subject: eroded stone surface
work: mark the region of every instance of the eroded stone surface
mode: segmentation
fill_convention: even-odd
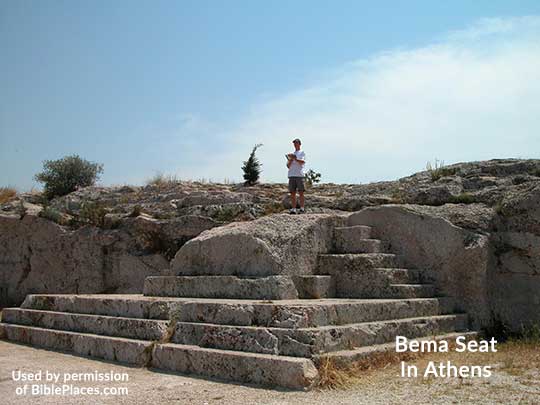
[[[156,276],[154,277],[147,277],[145,281],[144,295],[152,296],[188,297],[211,298],[267,299],[294,299],[298,298],[297,291],[291,277],[287,276],[274,276],[255,278],[241,278],[234,276]]]
[[[276,386],[297,389],[310,388],[318,381],[318,372],[311,360],[298,358],[251,353],[245,353],[202,348],[195,346],[188,346],[172,344],[160,344],[155,347],[152,359],[152,366],[157,368],[197,374],[212,377],[223,378],[224,374],[235,381],[258,384],[276,387]]]
[[[331,251],[333,227],[343,221],[340,216],[325,214],[318,214],[295,216],[280,214],[249,222],[231,224],[204,232],[184,245],[178,252],[171,264],[172,272],[178,275],[234,275],[249,276],[294,275],[313,274],[317,260],[316,254]]]
[[[489,239],[486,235],[471,232],[455,226],[445,219],[419,214],[414,207],[392,205],[388,206],[369,208],[349,216],[349,225],[364,224],[373,226],[378,237],[388,242],[390,250],[399,255],[406,267],[424,269],[434,278],[437,289],[441,294],[455,298],[460,310],[470,313],[475,326],[488,325],[491,321],[490,305],[488,295]]]

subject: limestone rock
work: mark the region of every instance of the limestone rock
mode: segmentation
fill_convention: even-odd
[[[377,237],[386,241],[391,251],[400,256],[405,267],[424,269],[433,277],[438,288],[444,295],[455,298],[460,310],[465,311],[471,316],[476,327],[488,325],[491,319],[490,306],[488,295],[489,241],[487,236],[459,228],[445,219],[419,213],[407,206],[391,205],[367,208],[351,215],[348,220],[349,225],[371,225]]]
[[[218,205],[234,203],[238,203],[253,202],[253,197],[251,194],[243,192],[216,191],[214,192],[199,192],[193,193],[177,201],[176,204],[177,208],[182,208],[197,205]]]
[[[73,231],[65,228],[46,219],[31,215],[25,215],[22,219],[8,216],[0,216],[0,258],[0,290],[1,306],[19,305],[28,293],[66,293],[141,292],[145,277],[151,275],[159,275],[163,269],[168,268],[168,261],[159,253],[140,254],[136,249],[133,241],[129,234],[120,230],[105,231],[94,227],[86,227]]]
[[[317,253],[328,251],[332,245],[333,225],[341,223],[342,217],[329,214],[312,214],[293,216],[286,214],[276,214],[250,222],[231,224],[204,232],[188,242],[179,250],[171,264],[172,273],[179,275],[229,275],[250,276],[293,275],[312,274],[316,265]]]
[[[492,309],[497,320],[515,330],[540,324],[540,258],[540,185],[528,187],[520,192],[507,196],[499,208],[497,231],[493,235],[493,256],[492,260],[490,293],[492,304]]]

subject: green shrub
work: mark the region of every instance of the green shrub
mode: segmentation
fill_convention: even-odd
[[[61,212],[49,206],[44,206],[43,210],[39,212],[39,216],[43,218],[47,219],[60,225],[71,225],[69,221],[70,216],[66,216]]]
[[[59,196],[65,195],[76,190],[80,187],[85,187],[94,185],[100,174],[103,173],[103,165],[90,162],[81,158],[77,155],[73,155],[64,157],[58,160],[46,160],[43,164],[43,171],[35,175],[35,180],[44,184],[44,195],[49,199]]]
[[[108,211],[100,202],[87,201],[82,203],[80,212],[79,217],[79,221],[85,224],[89,224],[100,227],[103,227],[104,223],[104,218]]]
[[[530,324],[527,326],[522,325],[519,334],[519,338],[522,340],[533,343],[540,343],[540,324]]]
[[[224,207],[223,207],[215,213],[215,214],[211,217],[217,221],[222,222],[231,222],[235,220],[239,213],[235,208],[226,206]]]
[[[308,186],[311,187],[313,184],[318,183],[319,183],[321,178],[321,174],[314,171],[315,170],[310,169],[305,175],[305,180]]]
[[[451,197],[449,202],[452,203],[457,204],[461,203],[466,204],[471,204],[476,202],[476,200],[474,196],[468,193],[461,193],[460,195],[454,196]]]
[[[245,181],[245,186],[250,186],[254,185],[258,182],[261,171],[261,164],[255,155],[257,149],[263,145],[261,144],[256,144],[253,148],[248,160],[243,163],[242,169],[244,173],[243,177]]]
[[[530,180],[525,176],[519,175],[517,176],[515,176],[512,180],[512,184],[515,185],[519,185],[524,183]]]

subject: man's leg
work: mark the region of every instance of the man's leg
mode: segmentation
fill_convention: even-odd
[[[293,191],[291,193],[291,208],[292,210],[296,210],[296,193],[297,192]]]
[[[302,177],[301,176],[298,180],[298,190],[300,198],[299,197],[300,207],[300,213],[304,213],[305,212],[305,208],[304,191],[305,191],[304,178]]]

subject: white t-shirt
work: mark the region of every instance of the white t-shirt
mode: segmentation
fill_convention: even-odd
[[[300,164],[297,160],[293,160],[289,168],[288,173],[288,177],[304,177],[304,164]],[[298,160],[306,161],[305,160],[305,154],[303,151],[299,150],[294,152],[294,154]]]

